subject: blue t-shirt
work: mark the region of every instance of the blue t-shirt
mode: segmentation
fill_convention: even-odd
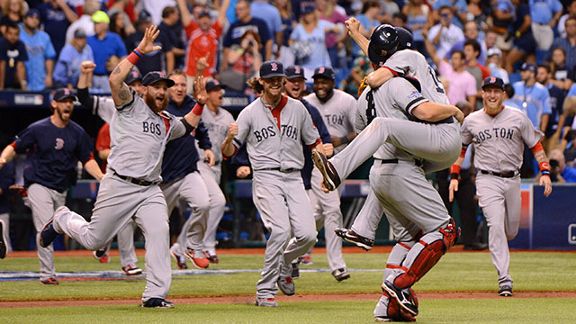
[[[556,13],[563,10],[562,4],[557,0],[529,0],[530,12],[531,18],[533,23],[542,24],[548,24]]]
[[[242,37],[246,31],[251,30],[255,31],[260,36],[261,54],[264,61],[265,59],[265,45],[267,41],[271,39],[271,35],[266,23],[262,20],[258,18],[253,17],[251,20],[245,23],[238,21],[234,22],[230,27],[223,40],[223,47],[228,48],[234,45],[240,45],[240,41]]]
[[[88,37],[87,42],[93,50],[94,58],[94,62],[96,65],[94,72],[95,75],[107,75],[106,62],[112,55],[121,58],[127,55],[126,48],[121,38],[118,34],[111,32],[107,32],[104,38],[100,39],[95,35]]]
[[[63,192],[76,182],[77,174],[76,169],[78,160],[84,164],[93,158],[91,148],[91,139],[81,126],[71,120],[65,128],[56,127],[51,121],[50,116],[32,124],[19,134],[14,144],[17,153],[24,153],[28,151],[31,167],[24,170],[25,187],[35,183],[42,185],[48,188]]]
[[[197,170],[197,163],[199,156],[195,143],[196,139],[199,141],[198,146],[202,149],[208,149],[212,147],[209,137],[207,129],[201,121],[193,135],[188,134],[168,142],[164,154],[162,165],[162,179],[164,183],[169,183],[173,181],[178,180]],[[183,103],[179,107],[172,101],[170,101],[166,111],[176,116],[181,117],[190,112],[196,103],[190,96],[186,96]]]
[[[333,28],[335,24],[324,20],[319,20],[315,29],[309,34],[300,23],[297,25],[289,39],[307,44],[310,48],[310,55],[305,61],[301,63],[301,66],[307,69],[312,70],[318,67],[323,66],[332,67],[330,57],[326,45],[326,34],[325,30],[328,28]]]
[[[60,53],[61,49],[65,46],[66,42],[66,32],[70,24],[65,15],[64,11],[60,8],[54,8],[51,3],[45,3],[36,8],[40,11],[41,18],[41,22],[44,27],[44,31],[49,35],[53,44],[56,53]],[[72,6],[69,7],[73,8]]]
[[[251,12],[252,16],[260,19],[266,22],[268,29],[273,40],[275,42],[275,34],[282,31],[282,22],[280,14],[277,8],[266,2],[252,2],[251,7]]]
[[[576,96],[576,84],[573,84],[569,90],[566,96],[568,97],[572,96]]]
[[[93,51],[89,45],[86,45],[80,53],[76,48],[70,44],[67,44],[62,50],[54,69],[54,73],[53,77],[56,85],[62,87],[66,87],[68,84],[77,85],[80,74],[80,66],[82,62],[87,60],[94,61]]]
[[[5,61],[4,84],[4,89],[10,88],[19,89],[21,88],[19,82],[17,82],[16,74],[17,62],[26,62],[28,59],[28,57],[25,46],[20,40],[13,44],[10,43],[3,38],[0,38],[0,61]]]
[[[527,88],[522,80],[518,82],[514,83],[513,87],[515,92],[514,98],[521,103],[522,109],[527,115],[536,129],[539,129],[541,117],[544,114],[551,114],[550,99],[549,93],[547,88],[538,83],[535,84]]]
[[[49,36],[46,32],[38,30],[32,34],[28,34],[22,25],[20,25],[20,39],[25,45],[29,60],[25,64],[29,90],[34,91],[39,91],[44,90],[45,86],[44,82],[46,77],[45,60],[56,60],[56,53]]]
[[[446,6],[450,7],[451,8],[456,8],[456,12],[457,14],[464,13],[468,11],[467,6],[467,4],[465,0],[437,0],[433,3],[432,8],[433,10],[438,11],[441,7]],[[456,14],[454,14],[452,20],[452,24],[453,24],[461,28],[463,28],[462,22],[458,18]]]

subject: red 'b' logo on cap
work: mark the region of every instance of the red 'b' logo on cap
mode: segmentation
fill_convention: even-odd
[[[318,71],[318,73],[324,73],[325,71],[324,67],[320,67]]]
[[[491,77],[489,81],[491,82],[489,83],[495,83],[496,82],[496,78],[495,77]]]
[[[277,71],[278,69],[278,65],[274,62],[272,62],[271,65],[271,71]]]

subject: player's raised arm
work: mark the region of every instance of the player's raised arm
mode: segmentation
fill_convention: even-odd
[[[468,145],[463,145],[462,148],[460,156],[457,159],[451,167],[450,170],[450,178],[451,178],[449,186],[449,200],[451,203],[454,199],[454,194],[457,190],[458,192],[459,177],[462,163],[463,163]]]
[[[117,65],[110,75],[109,80],[113,101],[117,107],[121,107],[132,100],[132,93],[127,85],[123,82],[135,64],[146,54],[151,52],[160,50],[161,46],[155,46],[154,43],[160,32],[155,25],[151,25],[146,30],[143,38],[137,48]]]

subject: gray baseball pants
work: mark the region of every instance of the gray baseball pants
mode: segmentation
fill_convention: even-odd
[[[210,167],[207,163],[199,162],[198,165],[198,169],[208,191],[210,205],[210,209],[203,240],[203,249],[207,251],[211,255],[216,255],[216,251],[215,248],[217,243],[216,238],[216,234],[218,226],[224,214],[226,199],[219,185],[220,179],[221,171],[215,171],[215,167],[220,170],[219,166]]]
[[[10,214],[8,213],[2,213],[4,214],[0,214],[0,220],[3,224],[3,231],[0,235],[4,236],[3,237],[4,242],[6,246],[6,250],[7,254],[12,252],[12,248],[10,238]]]

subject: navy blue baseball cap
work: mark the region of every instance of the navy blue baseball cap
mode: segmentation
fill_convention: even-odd
[[[295,66],[286,67],[285,72],[287,79],[295,79],[300,78],[304,80],[306,80],[303,68],[297,65]]]
[[[329,67],[322,66],[315,69],[313,76],[313,79],[322,78],[328,79],[335,80],[335,73],[333,69]]]
[[[261,65],[259,73],[261,79],[264,79],[276,77],[286,77],[282,63],[278,61],[266,61]]]
[[[483,82],[482,89],[484,90],[488,88],[495,88],[503,90],[504,88],[504,81],[500,78],[492,76],[485,78]]]
[[[206,92],[217,91],[222,89],[226,89],[226,86],[222,84],[217,80],[213,79],[206,82],[205,87]]]
[[[124,81],[127,85],[130,85],[135,82],[138,81],[142,82],[142,77],[137,67],[133,67],[132,69]]]
[[[533,64],[527,63],[523,63],[521,67],[521,71],[530,71],[534,73],[536,73],[536,66]]]
[[[166,75],[164,72],[156,71],[151,71],[153,72],[149,72],[142,78],[142,83],[144,86],[148,86],[153,85],[159,82],[163,81],[167,83],[167,87],[169,88],[175,85],[174,81],[166,77]]]
[[[60,88],[56,90],[55,90],[52,95],[53,100],[59,102],[71,99],[76,102],[78,99],[73,91],[67,88]]]
[[[25,17],[34,17],[40,19],[40,11],[37,9],[33,9],[35,8],[31,9],[30,9],[26,12]]]

